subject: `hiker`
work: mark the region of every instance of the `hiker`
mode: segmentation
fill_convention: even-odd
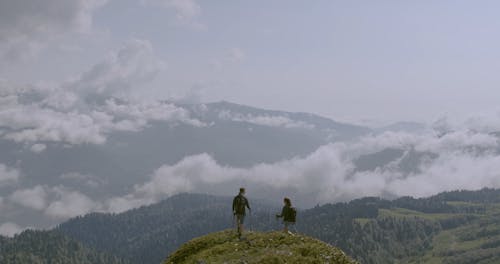
[[[283,217],[283,221],[284,227],[283,231],[286,233],[291,233],[288,229],[289,227],[293,227],[295,226],[296,218],[296,210],[293,206],[292,208],[291,200],[285,196],[284,201],[284,206],[283,206],[281,214],[277,214],[276,217],[279,218]]]
[[[251,207],[250,209],[249,203],[247,199],[244,195],[245,195],[245,188],[240,188],[239,193],[238,195],[234,197],[233,202],[232,208],[234,217],[236,218],[237,224],[237,230],[238,236],[240,239],[243,232],[243,227],[246,213],[246,209],[247,207],[250,213],[251,211]]]

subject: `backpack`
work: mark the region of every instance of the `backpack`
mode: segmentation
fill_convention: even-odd
[[[246,201],[245,197],[241,195],[237,195],[234,199],[234,209],[237,215],[238,214],[245,214],[245,211]]]
[[[295,223],[296,221],[296,219],[297,211],[295,207],[290,207],[288,211],[287,209],[287,214],[284,220],[286,221]]]

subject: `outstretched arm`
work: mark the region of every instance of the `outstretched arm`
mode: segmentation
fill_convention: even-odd
[[[287,208],[283,207],[282,210],[281,214],[277,214],[276,217],[281,218],[279,217],[283,217],[285,213],[285,209]]]

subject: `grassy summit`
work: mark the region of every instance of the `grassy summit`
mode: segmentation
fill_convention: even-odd
[[[165,264],[174,264],[195,263],[199,264],[220,263],[245,263],[249,264],[254,263],[316,263],[345,264],[356,263],[341,250],[316,239],[301,235],[289,235],[282,232],[245,232],[245,238],[240,241],[233,230],[226,230],[194,239],[188,242],[166,259]]]

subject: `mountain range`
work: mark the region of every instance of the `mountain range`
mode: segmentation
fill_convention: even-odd
[[[391,199],[408,195],[420,197],[457,189],[479,189],[483,187],[500,187],[497,172],[500,168],[500,146],[497,133],[493,131],[449,129],[436,131],[419,123],[401,122],[378,128],[371,128],[339,122],[313,114],[268,110],[226,102],[188,104],[168,101],[138,102],[111,97],[89,96],[69,104],[65,96],[32,91],[5,97],[6,104],[0,110],[0,233],[12,235],[26,228],[50,228],[70,218],[92,212],[121,212],[151,204],[181,192],[194,192],[229,196],[241,186],[247,186],[255,197],[278,201],[284,196],[292,196],[299,206],[306,208],[319,204],[351,200],[365,196],[378,196]],[[470,180],[474,174],[476,181]]]
[[[207,153],[221,166],[248,167],[262,163],[271,163],[296,157],[304,157],[323,145],[341,140],[348,140],[370,133],[369,128],[337,122],[312,114],[265,110],[226,102],[202,104],[176,104],[169,102],[160,102],[153,107],[138,110],[142,114],[147,115],[149,111],[159,111],[158,115],[168,115],[168,107],[184,110],[193,122],[182,122],[183,118],[171,120],[151,119],[140,129],[110,131],[106,135],[106,141],[99,143],[75,143],[63,138],[50,140],[13,140],[11,136],[14,132],[19,133],[36,129],[35,124],[24,127],[14,127],[14,122],[0,124],[0,165],[16,173],[16,177],[11,181],[0,181],[0,198],[4,197],[3,213],[0,217],[0,222],[14,222],[22,226],[31,226],[46,227],[54,224],[59,219],[77,215],[81,212],[57,212],[51,213],[46,210],[50,205],[52,200],[66,196],[73,196],[83,204],[82,213],[92,210],[99,210],[86,197],[101,200],[129,193],[135,185],[145,182],[160,166],[178,163],[186,157]],[[132,112],[133,104],[117,99],[107,99],[99,98],[87,103],[88,108],[97,109],[114,107],[115,111],[121,107]],[[29,96],[25,95],[22,99],[32,104],[34,95]],[[29,199],[43,200],[38,203],[25,201]],[[33,218],[40,219],[35,223],[28,220]],[[67,133],[79,134],[78,129]]]
[[[458,191],[441,193],[431,197],[417,199],[405,196],[392,201],[373,197],[368,197],[345,203],[328,204],[298,211],[297,232],[317,238],[341,249],[353,258],[364,263],[497,263],[500,255],[500,228],[499,224],[500,200],[500,189],[483,189],[478,191]],[[156,204],[135,209],[120,214],[94,213],[72,219],[51,230],[43,231],[26,231],[12,238],[0,237],[0,261],[13,258],[22,259],[30,258],[40,260],[32,263],[47,263],[48,259],[62,259],[77,255],[81,258],[64,263],[99,263],[88,260],[94,258],[107,259],[112,263],[159,263],[184,243],[194,238],[214,232],[233,228],[230,206],[232,198],[197,194],[179,194]],[[247,220],[247,230],[269,231],[281,229],[281,224],[273,217],[280,207],[265,202],[251,200],[253,209]],[[13,261],[6,263],[24,263]]]

